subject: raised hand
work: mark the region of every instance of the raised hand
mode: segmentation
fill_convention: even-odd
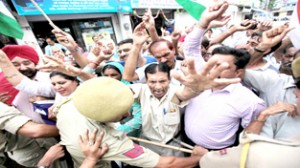
[[[262,37],[262,41],[260,42],[256,48],[262,51],[266,51],[280,42],[286,35],[289,31],[293,29],[286,25],[283,25],[278,27],[270,29],[270,30],[263,32]]]
[[[264,22],[260,22],[258,25],[258,29],[261,31],[263,31],[270,30],[272,28],[273,22],[271,21],[262,21]]]
[[[216,28],[225,26],[230,20],[232,18],[230,18],[231,16],[229,15],[227,16],[225,16],[221,18],[218,20],[212,20],[210,23],[208,28],[210,29],[211,28]]]
[[[78,47],[77,43],[75,41],[71,35],[63,31],[57,27],[56,28],[52,30],[52,32],[55,36],[57,40],[60,44],[64,46],[69,50],[71,51],[77,49]]]
[[[109,60],[113,55],[113,51],[112,51],[107,47],[103,45],[100,46],[98,45],[94,46],[93,46],[91,50],[92,53],[97,57],[96,60],[97,61],[101,62],[101,61],[105,60]]]
[[[155,28],[155,21],[153,15],[152,17],[152,12],[150,8],[149,8],[145,14],[143,15],[142,19],[145,26],[148,30],[152,28]]]
[[[214,20],[224,20],[224,17],[226,18],[227,16],[223,16],[224,13],[227,9],[229,5],[227,1],[220,1],[218,2],[206,9],[202,15],[202,17],[198,24],[199,27],[203,28],[207,28],[211,21]]]
[[[247,20],[243,20],[240,24],[235,25],[236,30],[239,31],[243,31],[248,30],[253,28],[253,25],[254,27],[257,23],[256,21],[252,20],[245,19]]]
[[[145,23],[143,22],[138,25],[137,26],[134,30],[133,35],[133,40],[134,44],[138,44],[142,45],[143,44],[147,41],[148,37],[148,35],[145,28],[146,28],[145,25]]]
[[[45,56],[49,61],[44,65],[38,65],[36,68],[40,70],[54,71],[58,71],[71,76],[76,76],[80,75],[82,71],[80,69],[68,64],[64,64],[64,62],[59,59],[58,59],[54,57],[49,56]]]
[[[242,80],[239,78],[234,78],[230,79],[224,78],[219,78],[220,74],[229,67],[228,63],[223,62],[225,63],[218,64],[218,62],[217,58],[213,57],[204,65],[202,72],[197,72],[195,68],[194,60],[192,59],[188,59],[187,62],[187,70],[185,75],[181,75],[177,73],[173,74],[173,77],[180,81],[181,83],[195,92],[199,92],[212,88],[224,86],[231,84],[240,82]]]

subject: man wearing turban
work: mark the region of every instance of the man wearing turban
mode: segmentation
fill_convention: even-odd
[[[0,66],[6,78],[16,89],[20,91],[16,96],[12,103],[15,107],[29,117],[34,121],[40,123],[44,123],[40,115],[34,111],[32,103],[30,103],[30,99],[36,96],[50,97],[54,97],[55,93],[51,85],[49,74],[44,72],[40,72],[35,68],[39,61],[39,57],[36,51],[32,47],[25,45],[8,45],[4,47],[3,46],[2,50],[6,55],[8,59],[2,62]]]
[[[0,67],[5,77],[19,92],[15,98],[13,104],[16,108],[33,121],[37,123],[44,123],[40,115],[34,111],[33,104],[29,102],[32,97],[40,96],[47,97],[54,97],[55,93],[52,87],[48,73],[42,72],[37,71],[36,66],[39,61],[39,57],[36,51],[32,48],[28,46],[24,45],[7,45],[0,50]],[[38,148],[42,147],[49,148],[58,142],[53,138],[49,138],[45,139],[41,138],[36,140],[36,150],[41,150]],[[24,161],[24,155],[29,153],[22,153],[22,151],[19,153],[16,152],[12,153],[8,153],[9,157],[22,163],[22,158]],[[22,144],[21,139],[16,139],[15,144]],[[31,155],[34,155],[34,152],[30,152]],[[16,121],[16,125],[19,125],[18,121]],[[47,132],[50,130],[45,130],[43,131]]]

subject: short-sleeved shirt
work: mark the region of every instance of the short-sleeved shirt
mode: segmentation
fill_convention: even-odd
[[[158,142],[165,143],[172,139],[180,130],[180,108],[184,107],[188,102],[181,102],[180,104],[176,104],[171,101],[176,98],[175,94],[177,90],[175,86],[170,86],[166,94],[159,100],[152,94],[147,84],[134,84],[129,87],[133,90],[135,94],[135,98],[139,101],[141,105],[142,117],[142,132],[143,136],[150,140]]]
[[[79,167],[84,159],[84,155],[82,152],[78,142],[78,137],[84,133],[86,129],[93,131],[94,129],[98,129],[98,132],[104,131],[104,136],[102,142],[108,144],[109,148],[108,152],[98,162],[95,167],[107,168],[111,166],[109,161],[118,160],[132,165],[146,167],[155,167],[159,160],[159,155],[143,147],[133,143],[124,133],[116,131],[116,130],[102,123],[98,122],[88,119],[79,113],[71,101],[69,101],[61,107],[57,115],[57,125],[61,138],[61,144],[66,146],[67,150],[71,155],[74,161],[75,167]]]

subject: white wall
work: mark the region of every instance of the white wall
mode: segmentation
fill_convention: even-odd
[[[119,25],[120,30],[121,38],[116,41],[118,42],[125,39],[130,38],[132,38],[132,28],[130,20],[130,14],[128,13],[117,13]]]
[[[188,25],[188,27],[192,25],[198,21],[195,19],[186,12],[175,12],[174,14],[175,24],[174,29],[177,30],[184,30]]]

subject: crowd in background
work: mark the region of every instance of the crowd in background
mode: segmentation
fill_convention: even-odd
[[[123,40],[115,44],[113,40],[96,34],[93,37],[94,44],[85,51],[78,45],[73,37],[57,27],[52,32],[57,39],[46,38],[47,44],[44,56],[39,56],[34,49],[26,45],[6,45],[0,51],[0,82],[0,126],[1,130],[0,147],[0,167],[11,167],[11,160],[24,167],[44,166],[59,167],[128,167],[132,165],[139,167],[192,167],[200,164],[201,167],[235,165],[216,158],[225,155],[229,155],[232,163],[236,158],[239,164],[240,155],[230,150],[241,149],[241,139],[249,134],[253,134],[276,141],[295,143],[297,145],[291,145],[299,150],[300,122],[299,84],[300,74],[300,50],[294,47],[287,34],[292,28],[289,23],[274,27],[271,21],[260,22],[255,20],[244,20],[240,23],[229,25],[230,16],[223,15],[228,7],[228,2],[218,4],[206,10],[199,21],[184,30],[171,32],[162,29],[162,36],[158,35],[155,26],[155,21],[150,10],[144,14],[143,20],[133,31],[132,38]],[[111,119],[110,112],[105,113],[103,121],[94,121],[81,115],[81,111],[96,108],[90,105],[77,106],[76,101],[70,103],[81,85],[98,77],[106,77],[115,79],[131,90],[134,100],[128,111],[115,119]],[[170,149],[143,142],[136,142],[141,146],[136,146],[126,136],[135,137],[158,143],[180,147],[184,143],[195,147],[191,156],[179,150]],[[111,86],[101,85],[89,88],[87,97],[79,99],[84,104],[94,103],[95,98],[92,93],[105,92],[110,98],[108,91],[115,83]],[[118,109],[118,104],[129,101],[120,94],[110,104],[108,100],[97,100],[106,109]],[[262,151],[264,146],[260,146],[261,156],[278,157],[275,152]],[[285,158],[289,164],[299,165],[299,163],[289,161],[296,158]],[[213,156],[212,151],[219,151],[221,155]],[[248,165],[254,164],[256,157]],[[120,89],[115,87],[112,91]]]

